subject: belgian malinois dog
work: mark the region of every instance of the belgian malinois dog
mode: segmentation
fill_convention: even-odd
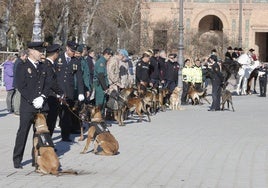
[[[91,118],[91,123],[90,127],[88,131],[88,136],[86,142],[86,144],[81,154],[85,154],[90,146],[91,140],[93,140],[94,144],[94,153],[98,155],[105,155],[109,156],[110,155],[114,155],[118,154],[119,144],[117,140],[115,138],[110,132],[106,126],[99,107],[92,107],[91,110],[90,114]]]
[[[34,157],[35,162],[36,172],[40,173],[45,174],[59,175],[67,173],[70,174],[77,174],[77,172],[71,170],[61,171],[59,170],[60,164],[58,157],[54,149],[54,145],[49,132],[44,114],[40,113],[37,113],[35,117],[35,122],[34,126],[35,130],[33,141]]]

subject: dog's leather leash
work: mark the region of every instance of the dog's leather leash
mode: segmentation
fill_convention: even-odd
[[[77,118],[83,122],[89,123],[91,123],[87,121],[83,121],[78,115],[74,113],[72,109],[70,108],[69,104],[65,101],[64,105],[66,105],[68,110]]]

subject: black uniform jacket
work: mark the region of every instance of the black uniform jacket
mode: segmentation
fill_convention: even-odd
[[[223,82],[223,76],[220,70],[220,68],[219,64],[215,62],[212,66],[213,76],[212,80],[215,81],[220,84],[221,83]]]
[[[75,87],[75,75],[76,77],[78,93],[78,94],[82,94],[84,93],[83,88],[83,83],[81,66],[80,62],[75,59],[77,58],[71,58],[70,62],[67,65],[67,63],[64,53],[60,55],[58,59],[55,63],[57,76],[57,81],[60,88],[64,93],[65,96],[69,99],[73,100],[75,96],[74,97],[75,91],[74,93]]]
[[[166,64],[166,70],[167,74],[165,75],[165,79],[171,81],[177,81],[178,79],[179,64],[177,62],[173,62],[169,60],[168,61]]]
[[[144,82],[149,83],[150,79],[149,64],[150,63],[146,63],[141,60],[137,63],[136,68],[136,81],[139,82],[143,81]]]
[[[27,59],[25,63],[20,63],[17,65],[16,74],[16,84],[18,89],[21,94],[21,101],[20,110],[26,112],[35,112],[37,111],[32,104],[33,100],[38,97],[42,95],[48,96],[49,90],[50,85],[48,83],[46,66],[44,64],[40,63],[37,68]],[[45,104],[43,110],[47,110],[49,108],[48,107],[45,102]]]
[[[63,92],[60,88],[57,82],[56,68],[55,64],[54,64],[48,59],[45,60],[45,64],[47,67],[47,71],[50,87],[49,97],[50,96],[54,96],[55,98],[57,94],[62,96]]]
[[[155,57],[151,57],[150,62],[150,67],[149,65],[150,71],[150,78],[153,79],[159,80],[159,63],[157,58]]]

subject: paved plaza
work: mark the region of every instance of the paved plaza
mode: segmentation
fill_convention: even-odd
[[[60,142],[60,129],[56,129],[53,137],[62,168],[76,170],[79,175],[64,175],[57,177],[49,175],[42,175],[35,173],[31,163],[31,157],[32,131],[29,136],[23,160],[23,169],[13,169],[12,155],[15,138],[20,118],[6,113],[4,100],[0,100],[0,130],[1,134],[0,141],[0,187],[16,188],[21,187],[59,187],[70,188],[74,187],[85,188],[93,187],[98,188],[186,188],[268,188],[268,100],[255,94],[246,96],[233,96],[235,112],[230,111],[208,112],[208,104],[195,106],[189,105],[184,107],[183,111],[171,111],[161,112],[151,117],[152,122],[137,123],[132,120],[128,121],[126,127],[120,127],[114,122],[110,130],[120,143],[119,155],[113,156],[97,156],[89,152],[85,154],[80,154],[86,141],[78,141],[78,135],[73,135],[74,143]],[[1,89],[1,98],[5,95]],[[211,95],[207,98],[211,101]]]

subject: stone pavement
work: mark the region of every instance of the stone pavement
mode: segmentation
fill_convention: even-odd
[[[182,111],[171,111],[161,112],[152,117],[152,123],[146,122],[138,123],[129,121],[125,127],[119,127],[116,123],[109,129],[118,140],[120,145],[120,154],[113,156],[97,156],[89,152],[85,154],[79,154],[84,147],[85,141],[78,142],[78,135],[72,135],[75,142],[71,144],[60,141],[59,129],[57,128],[53,137],[63,170],[72,169],[78,171],[78,175],[64,175],[57,177],[49,175],[42,175],[35,173],[31,163],[31,143],[32,131],[29,136],[23,160],[23,169],[13,169],[12,154],[19,118],[11,114],[6,114],[4,101],[0,102],[0,130],[2,134],[0,138],[0,187],[62,187],[69,188],[73,187],[116,188],[164,188],[264,188],[268,187],[268,127],[267,122],[268,102],[267,98],[262,98],[257,95],[233,96],[235,112],[226,110],[221,112],[208,112],[208,104],[196,106],[187,105]]]

